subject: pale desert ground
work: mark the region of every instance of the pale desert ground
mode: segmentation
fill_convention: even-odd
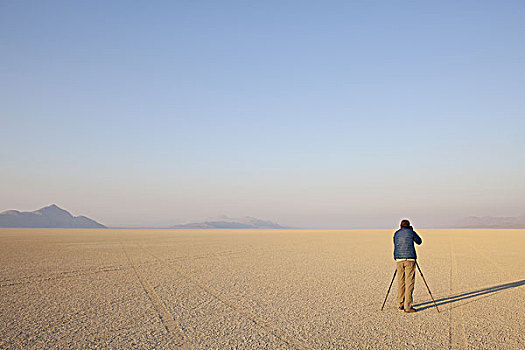
[[[501,349],[525,349],[525,244],[525,230],[418,230],[423,239],[423,245],[418,248],[419,262],[441,312],[434,308],[420,275],[416,274],[415,305],[418,313],[408,314],[395,310],[394,293],[390,294],[384,312],[380,308],[394,270],[391,230],[74,230],[0,229],[0,348],[14,349],[85,348],[144,349]]]

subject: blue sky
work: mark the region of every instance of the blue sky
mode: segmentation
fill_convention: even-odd
[[[3,130],[0,140],[0,209],[32,210],[53,202],[77,214],[86,214],[108,225],[164,225],[220,215],[261,217],[291,226],[320,227],[391,227],[402,217],[410,217],[416,225],[430,226],[470,215],[525,216],[525,86],[525,5],[520,1],[491,2],[485,1],[399,2],[385,1],[264,1],[160,1],[146,2],[114,1],[3,1],[0,5],[0,116]]]

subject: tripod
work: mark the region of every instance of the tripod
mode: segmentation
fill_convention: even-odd
[[[433,297],[429,287],[426,281],[417,261],[415,263],[425,284],[427,289],[436,309],[438,312],[439,314],[439,310],[435,301]],[[381,308],[381,312],[382,311],[386,302],[392,286],[394,280],[397,272],[397,268],[394,272],[393,276],[386,295],[385,299]]]

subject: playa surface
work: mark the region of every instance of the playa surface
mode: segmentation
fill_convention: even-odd
[[[392,230],[96,230],[0,229],[0,348],[17,349],[77,348],[246,349],[523,349],[525,345],[525,230],[417,230],[423,238],[423,245],[418,247],[419,263],[441,312],[434,308],[421,276],[417,272],[414,296],[417,314],[398,312],[395,306],[395,283],[384,310],[380,310],[395,267],[392,257]]]

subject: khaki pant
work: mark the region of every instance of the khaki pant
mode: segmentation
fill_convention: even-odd
[[[414,288],[415,282],[415,261],[398,261],[397,264],[397,269],[398,291],[397,295],[398,307],[402,307],[406,310],[412,308],[413,300],[412,296]]]

